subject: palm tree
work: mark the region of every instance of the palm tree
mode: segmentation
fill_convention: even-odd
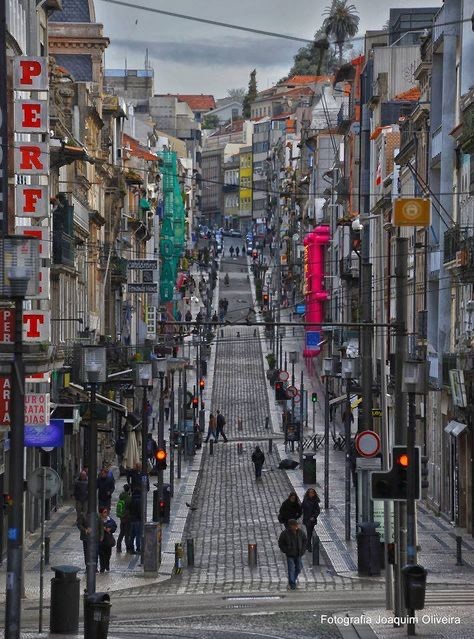
[[[328,16],[324,19],[323,27],[327,37],[332,36],[339,50],[339,64],[342,65],[343,59],[343,47],[346,40],[355,36],[358,32],[359,18],[356,7],[352,4],[348,4],[348,0],[335,0],[331,7],[327,7],[323,13]]]

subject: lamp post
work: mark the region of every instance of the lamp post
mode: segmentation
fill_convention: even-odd
[[[299,353],[296,351],[292,351],[288,353],[289,362],[291,365],[291,384],[294,388],[295,384],[295,365],[298,361],[298,357]],[[291,398],[291,420],[292,426],[294,429],[295,419],[295,408],[294,395]],[[299,425],[298,432],[298,449],[301,458],[301,451],[302,443],[301,439],[302,435],[302,424]]]
[[[147,448],[148,426],[148,408],[147,391],[149,386],[152,385],[152,362],[138,363],[136,369],[136,385],[142,387],[142,438],[141,461],[141,554],[141,564],[143,564],[144,558],[145,534],[145,526],[147,518],[147,481],[148,477],[147,464]]]
[[[327,357],[322,359],[322,370],[325,377],[325,399],[324,432],[324,483],[324,508],[329,509],[329,436],[330,424],[329,383],[329,378],[334,375],[334,359],[331,357]]]
[[[38,240],[21,236],[4,237],[0,244],[0,293],[2,297],[14,300],[15,313],[14,320],[15,331],[14,352],[11,375],[11,421],[10,444],[9,485],[12,502],[8,516],[7,564],[5,622],[5,637],[9,639],[19,639],[21,627],[22,568],[23,560],[23,479],[24,457],[24,395],[25,373],[23,358],[23,323],[22,316],[24,297],[36,295],[38,286],[39,254]]]
[[[351,383],[352,379],[356,378],[358,374],[358,360],[354,358],[343,357],[341,363],[342,376],[346,379],[346,402],[344,426],[345,426],[345,452],[346,456],[345,461],[345,538],[347,542],[351,539],[351,424],[352,420],[351,403]]]
[[[88,536],[86,569],[87,577],[87,595],[95,593],[96,587],[96,578],[98,543],[97,482],[97,428],[95,416],[97,384],[107,381],[106,362],[106,348],[102,346],[92,346],[84,346],[81,352],[81,377],[90,385],[90,414],[88,432],[88,500],[87,527],[90,531]]]

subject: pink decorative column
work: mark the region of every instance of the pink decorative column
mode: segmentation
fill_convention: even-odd
[[[312,324],[305,327],[306,335],[306,345],[303,353],[306,358],[318,356],[321,350],[318,345],[321,341],[321,327],[324,317],[324,303],[330,297],[324,286],[324,246],[330,243],[330,226],[322,225],[317,227],[304,238],[304,276],[305,280],[304,289],[306,304],[305,322]]]

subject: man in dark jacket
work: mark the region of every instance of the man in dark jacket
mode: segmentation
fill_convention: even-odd
[[[299,519],[302,514],[302,509],[300,500],[295,492],[291,492],[286,500],[281,505],[278,517],[278,521],[288,527],[289,521]]]
[[[100,472],[97,480],[98,498],[98,509],[107,508],[110,512],[111,504],[111,498],[113,493],[115,489],[115,482],[113,476],[109,473],[107,468],[102,468]]]
[[[84,559],[86,567],[88,562],[88,551],[91,529],[88,524],[88,519],[86,513],[81,513],[76,523],[77,527],[80,532],[80,538],[83,544]],[[96,519],[97,523],[97,537],[96,542],[95,557],[96,571],[97,569],[99,540],[103,537],[103,525],[98,514]]]
[[[263,452],[258,445],[256,447],[251,458],[255,468],[255,476],[257,481],[261,480],[262,472],[262,468],[264,464],[265,460],[265,456]]]
[[[307,538],[303,531],[299,528],[298,522],[291,518],[288,522],[288,526],[280,535],[278,542],[280,550],[286,555],[288,572],[289,589],[293,590],[296,589],[296,583],[299,575],[302,569],[302,562],[301,558],[305,554],[307,546]]]
[[[225,417],[224,417],[220,411],[221,410],[217,410],[216,423],[216,436],[215,440],[216,444],[219,438],[219,435],[222,435],[222,437],[225,443],[229,442],[224,432],[224,427],[226,423]]]
[[[117,516],[120,520],[120,527],[119,536],[117,540],[116,550],[117,554],[122,552],[122,542],[125,538],[125,544],[127,551],[130,549],[130,509],[131,501],[130,486],[126,483],[123,487],[123,491],[120,493],[117,505]]]
[[[130,515],[130,534],[129,541],[130,545],[127,551],[132,554],[141,554],[141,533],[142,535],[141,526],[142,522],[141,521],[142,517],[141,512],[141,493],[138,489],[133,491],[129,509]]]

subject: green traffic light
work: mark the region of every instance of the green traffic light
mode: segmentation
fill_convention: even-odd
[[[315,392],[313,393],[312,394],[312,402],[315,403],[318,401],[318,397],[316,392]]]

